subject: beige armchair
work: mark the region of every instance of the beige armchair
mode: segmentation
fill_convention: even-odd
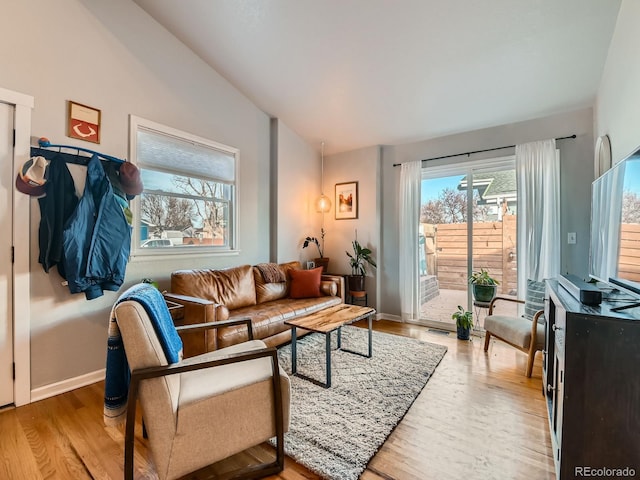
[[[234,478],[254,478],[280,472],[284,465],[284,449],[283,438],[289,424],[290,384],[286,373],[279,368],[276,348],[267,348],[261,340],[252,340],[251,322],[247,319],[194,325],[181,328],[200,330],[244,323],[248,325],[249,341],[169,364],[145,308],[137,301],[127,300],[114,306],[114,314],[119,328],[131,373],[127,406],[125,445],[125,479],[133,479],[134,428],[137,401],[141,405],[149,446],[160,480],[177,478],[276,437],[276,456],[272,462],[256,466],[247,466],[238,472]]]
[[[536,311],[531,320],[523,316],[519,317],[508,316],[496,314],[494,310],[497,302],[502,301],[525,304],[525,301],[506,297],[496,296],[491,302],[488,313],[484,321],[485,335],[484,352],[488,351],[490,340],[492,336],[514,347],[528,355],[526,369],[526,373],[527,377],[531,377],[536,352],[544,349],[545,336],[544,329],[544,310],[540,310]]]

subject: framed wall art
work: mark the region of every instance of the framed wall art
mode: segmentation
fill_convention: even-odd
[[[345,183],[339,183],[335,185],[335,219],[358,219],[358,182],[347,182]]]
[[[68,101],[68,110],[67,133],[68,137],[86,141],[99,144],[100,142],[101,110],[71,101]]]

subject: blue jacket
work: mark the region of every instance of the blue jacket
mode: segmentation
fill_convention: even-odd
[[[88,162],[85,189],[76,209],[68,221],[63,232],[64,252],[64,265],[69,288],[72,293],[84,292],[88,301],[103,295],[103,290],[117,291],[123,283],[130,250],[131,236],[131,227],[126,220],[123,209],[113,192],[113,188],[108,180],[98,156],[94,155]]]

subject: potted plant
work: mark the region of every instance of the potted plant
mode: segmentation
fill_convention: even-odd
[[[469,278],[469,284],[471,284],[473,288],[473,294],[476,301],[486,303],[490,302],[496,294],[497,289],[497,285],[499,285],[499,281],[491,277],[488,271],[481,267],[480,271],[473,272]]]
[[[473,316],[472,312],[464,310],[462,306],[458,305],[458,310],[452,314],[452,319],[456,320],[457,334],[457,338],[463,340],[468,340],[470,337],[470,329],[473,328]]]
[[[367,263],[373,267],[377,266],[373,258],[371,257],[372,251],[368,248],[361,246],[357,239],[352,242],[353,253],[346,251],[347,256],[351,259],[349,261],[351,266],[352,274],[347,278],[349,291],[353,291],[360,292],[365,291],[364,283],[365,283],[366,267]]]
[[[316,237],[307,236],[304,241],[302,249],[306,248],[312,244],[316,246],[320,257],[314,259],[315,265],[318,266],[322,266],[323,270],[323,273],[326,273],[328,268],[329,258],[325,258],[323,254],[324,252],[324,242],[325,232],[324,228],[321,228],[321,233],[320,240]]]

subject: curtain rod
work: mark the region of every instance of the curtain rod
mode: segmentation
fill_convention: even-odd
[[[479,153],[492,151],[516,147],[516,145],[509,145],[505,146],[480,150],[472,151],[461,153],[442,156],[425,159],[420,161],[423,162],[435,160],[450,158],[454,157],[474,154]],[[575,133],[574,135],[568,136],[555,138],[555,140],[574,139],[577,137]],[[396,163],[392,166],[395,167],[402,165],[402,163]]]

